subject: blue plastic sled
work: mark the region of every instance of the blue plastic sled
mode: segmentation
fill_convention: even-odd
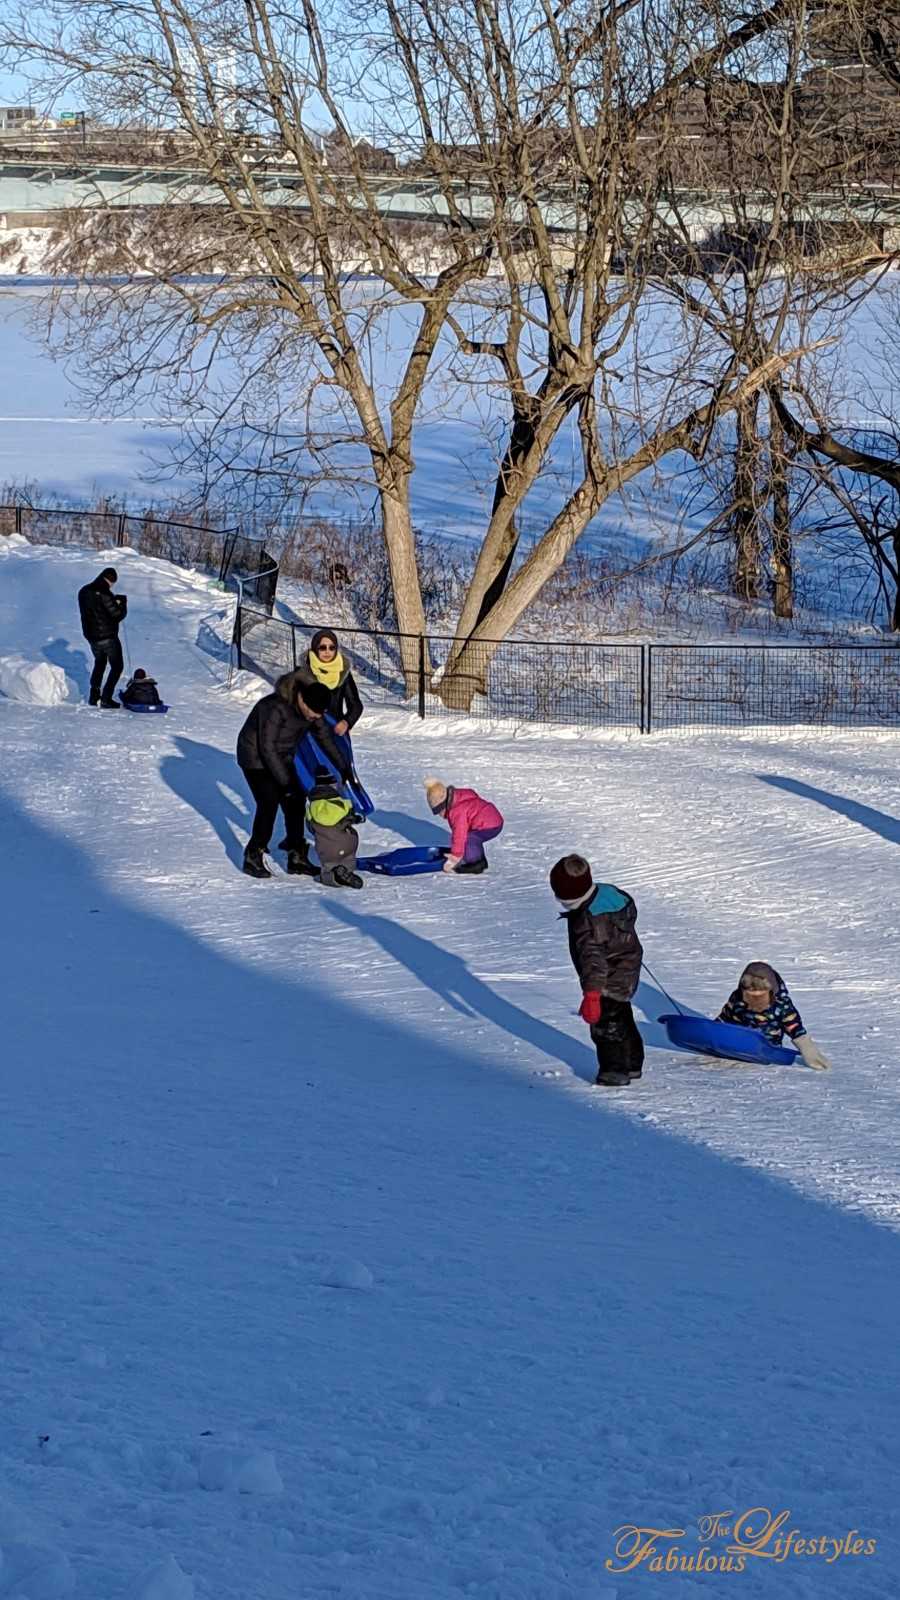
[[[379,855],[359,858],[357,862],[357,870],[395,877],[411,876],[442,871],[447,853],[435,846],[397,848]]]
[[[315,771],[317,767],[323,767],[340,782],[340,775],[335,765],[322,749],[313,734],[308,734],[300,741],[294,760],[295,767],[304,789],[309,790],[315,786]],[[356,771],[350,735],[338,735],[333,732],[335,719],[328,714],[326,718],[338,747],[346,757],[351,771],[351,781],[342,785],[352,805],[364,817],[370,816],[376,807],[361,782]]]
[[[780,1065],[794,1064],[799,1058],[797,1052],[770,1044],[761,1033],[751,1028],[698,1016],[679,1014],[659,1017],[672,1043],[690,1050],[727,1059],[759,1064]]]
[[[132,712],[139,713],[151,713],[158,714],[168,712],[169,707],[162,703],[154,705],[148,704],[132,704],[123,700],[119,702],[124,708]]]

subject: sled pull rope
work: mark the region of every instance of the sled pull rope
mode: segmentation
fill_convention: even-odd
[[[680,1015],[684,1015],[683,1010],[676,1000],[670,995],[658,978],[654,974],[645,960],[641,962],[644,970],[664,996]]]
[[[122,640],[124,647],[125,661],[129,677],[133,676],[132,670],[130,654],[127,637],[127,632],[124,618],[121,624]]]

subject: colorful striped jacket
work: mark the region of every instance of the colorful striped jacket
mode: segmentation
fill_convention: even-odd
[[[785,985],[781,983],[775,994],[772,1004],[763,1011],[752,1010],[743,1000],[739,989],[734,991],[724,1005],[717,1020],[753,1028],[761,1032],[770,1043],[778,1046],[785,1034],[792,1040],[804,1035],[806,1031],[801,1018],[793,1003]]]

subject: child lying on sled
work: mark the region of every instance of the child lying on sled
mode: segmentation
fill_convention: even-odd
[[[763,962],[752,962],[745,967],[738,984],[721,1010],[717,1020],[758,1030],[772,1045],[779,1046],[785,1034],[797,1049],[807,1065],[817,1070],[829,1069],[830,1063],[806,1030],[781,977],[773,967]]]

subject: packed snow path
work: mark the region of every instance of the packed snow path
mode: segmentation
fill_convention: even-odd
[[[519,739],[369,715],[357,739],[361,768],[381,807],[367,846],[438,837],[420,794],[426,769],[477,785],[508,817],[486,879],[374,881],[358,896],[325,892],[307,880],[253,884],[237,871],[249,807],[231,752],[256,683],[229,694],[218,646],[228,602],[208,581],[117,551],[132,662],[153,670],[174,710],[163,720],[0,702],[4,873],[3,1257],[0,1597],[102,1600],[597,1600],[710,1593],[895,1600],[900,1549],[897,1506],[900,1165],[897,1135],[898,738]],[[645,1082],[619,1095],[597,1092],[563,934],[545,883],[548,864],[570,846],[635,894],[649,963],[679,1000],[717,1010],[750,956],[775,961],[835,1071],[710,1068],[665,1049],[652,1020]],[[0,652],[58,665],[82,689],[87,670],[73,595],[107,558],[27,549],[0,543]],[[724,1551],[697,1519],[764,1506],[807,1539],[875,1539],[873,1554],[750,1556],[743,1574],[609,1570],[621,1524],[685,1530],[680,1549]],[[648,1019],[666,1007],[648,984],[639,997]]]

